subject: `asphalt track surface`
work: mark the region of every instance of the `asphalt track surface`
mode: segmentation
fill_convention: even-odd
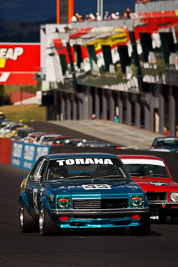
[[[18,218],[18,196],[20,192],[20,185],[26,173],[26,171],[0,163],[0,209],[1,213],[0,218],[0,267],[17,266],[46,266],[110,266],[120,266],[124,267],[131,266],[143,267],[149,266],[153,267],[160,266],[177,266],[178,260],[178,224],[172,225],[169,221],[165,224],[151,223],[151,231],[149,236],[131,236],[127,230],[123,233],[115,232],[96,231],[68,232],[55,236],[49,236],[43,237],[37,232],[22,234],[19,229]],[[68,135],[71,133],[65,133]]]
[[[106,141],[102,138],[95,137],[85,134],[81,132],[79,127],[79,131],[74,130],[64,127],[60,125],[52,124],[54,123],[42,122],[28,122],[27,124],[32,127],[37,131],[40,131],[48,133],[55,133],[60,134],[64,136],[71,136],[74,138],[83,138],[87,140],[94,140],[104,142]]]

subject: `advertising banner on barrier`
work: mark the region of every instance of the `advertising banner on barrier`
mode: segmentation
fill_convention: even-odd
[[[50,153],[50,146],[40,145],[27,144],[19,142],[13,142],[11,160],[11,165],[22,169],[31,170],[37,160],[40,156],[45,155]]]

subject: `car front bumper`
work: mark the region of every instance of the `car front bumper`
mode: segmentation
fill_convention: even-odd
[[[95,210],[93,209],[87,210],[82,209],[78,210],[70,209],[63,210],[55,209],[51,210],[51,214],[54,219],[56,225],[60,228],[112,228],[121,227],[140,226],[145,223],[149,221],[149,208],[132,209],[131,208],[127,209],[117,209],[109,210],[105,209],[105,210],[100,209]],[[140,215],[139,219],[133,219],[132,215]],[[63,221],[67,218],[69,218],[65,221]]]
[[[96,216],[99,218],[102,217],[113,216],[113,217],[117,216],[128,215],[128,216],[134,214],[148,214],[149,212],[149,208],[139,208],[141,209],[135,208],[129,208],[127,209],[111,209],[113,210],[107,209],[68,209],[60,209],[62,210],[57,209],[53,209],[51,210],[51,214],[58,216],[87,216],[91,217]]]
[[[161,213],[159,212],[164,213],[166,213],[168,215],[176,215],[176,213],[178,217],[178,203],[172,202],[158,202],[152,203],[154,202],[149,202],[148,204],[150,208],[150,214],[155,214],[156,212]]]

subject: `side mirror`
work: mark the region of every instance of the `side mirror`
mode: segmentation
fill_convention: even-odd
[[[34,175],[34,181],[37,182],[41,182],[42,178],[42,176],[40,175]]]

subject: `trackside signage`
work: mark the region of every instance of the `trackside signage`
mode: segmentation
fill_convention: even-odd
[[[34,84],[38,83],[34,79],[35,74],[39,72],[40,68],[40,44],[34,43],[0,43],[0,84]]]
[[[43,155],[49,154],[50,150],[50,146],[38,145],[29,144],[25,144],[20,142],[13,142],[11,158],[11,165],[22,169],[31,170],[31,169],[39,157]]]
[[[23,54],[24,50],[22,47],[16,47],[14,48],[0,48],[0,58],[15,60],[17,60],[17,58]]]

